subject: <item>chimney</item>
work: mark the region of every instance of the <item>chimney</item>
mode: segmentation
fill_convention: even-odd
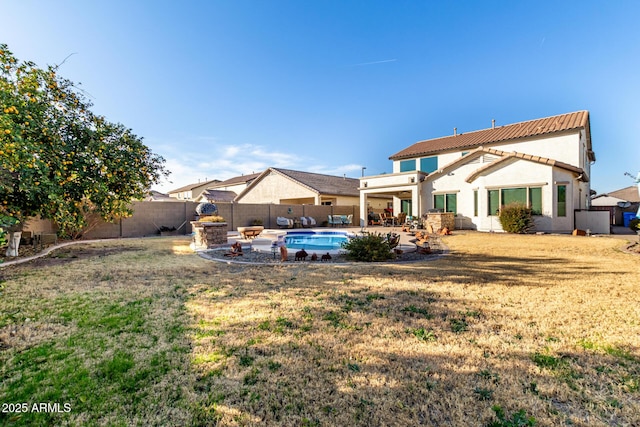
[[[454,136],[457,136],[457,128],[454,128]]]
[[[492,119],[492,129],[495,129],[495,121],[496,123],[495,119]]]

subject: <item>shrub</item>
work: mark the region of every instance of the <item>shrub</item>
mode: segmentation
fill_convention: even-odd
[[[633,218],[635,219],[631,219],[629,223],[629,227],[632,231],[637,232],[639,229],[640,231],[640,219],[638,218]]]
[[[526,233],[532,230],[534,226],[533,215],[532,209],[520,203],[515,203],[504,206],[499,213],[499,220],[505,232],[523,234],[521,233]]]
[[[347,251],[346,257],[350,260],[369,262],[375,262],[384,261],[395,258],[395,254],[391,250],[390,245],[385,235],[374,233],[371,233],[351,239],[347,242],[343,243],[342,247]]]
[[[250,224],[252,226],[263,226],[263,220],[258,218],[257,219],[253,219]]]

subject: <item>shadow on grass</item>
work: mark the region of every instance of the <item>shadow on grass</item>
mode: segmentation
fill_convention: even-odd
[[[614,420],[624,425],[640,408],[637,402],[639,364],[634,355],[624,358],[583,346],[552,336],[541,342],[542,331],[533,325],[520,337],[503,323],[518,320],[502,310],[486,308],[481,301],[452,297],[448,291],[428,286],[436,280],[454,284],[485,283],[536,285],[529,283],[515,283],[505,275],[539,275],[545,266],[565,264],[563,259],[532,260],[504,257],[453,256],[437,263],[414,266],[364,266],[362,271],[349,266],[332,269],[306,265],[288,266],[271,270],[266,278],[261,267],[242,267],[243,279],[237,278],[238,266],[219,266],[220,276],[225,278],[227,269],[235,269],[232,282],[223,280],[213,289],[194,287],[190,301],[198,305],[193,341],[200,398],[195,414],[199,424],[214,420],[220,424],[337,425],[485,425],[495,418],[491,407],[498,404],[508,415],[523,410],[543,424],[608,425]],[[580,268],[565,274],[594,274]],[[464,259],[464,265],[446,264]],[[634,349],[625,349],[622,354],[633,354]]]

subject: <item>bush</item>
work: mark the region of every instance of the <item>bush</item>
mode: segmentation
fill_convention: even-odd
[[[515,203],[504,206],[499,213],[499,220],[505,232],[523,234],[521,233],[526,233],[532,230],[534,226],[533,215],[532,209],[520,203]]]
[[[253,219],[250,224],[252,226],[263,226],[263,220],[258,218],[257,219]]]
[[[395,254],[391,250],[390,245],[385,235],[375,233],[370,233],[363,236],[351,239],[347,242],[343,243],[342,247],[347,251],[346,257],[350,260],[368,262],[375,262],[384,261],[395,258]]]
[[[629,223],[629,227],[632,231],[637,232],[639,229],[640,231],[640,219],[638,218],[633,218],[635,219],[631,219]]]

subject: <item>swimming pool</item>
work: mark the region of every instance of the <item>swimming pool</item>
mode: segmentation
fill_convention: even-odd
[[[341,249],[343,243],[349,240],[349,233],[345,231],[325,231],[302,230],[298,231],[288,231],[285,237],[286,247],[290,249],[304,249],[308,251],[335,251]]]

